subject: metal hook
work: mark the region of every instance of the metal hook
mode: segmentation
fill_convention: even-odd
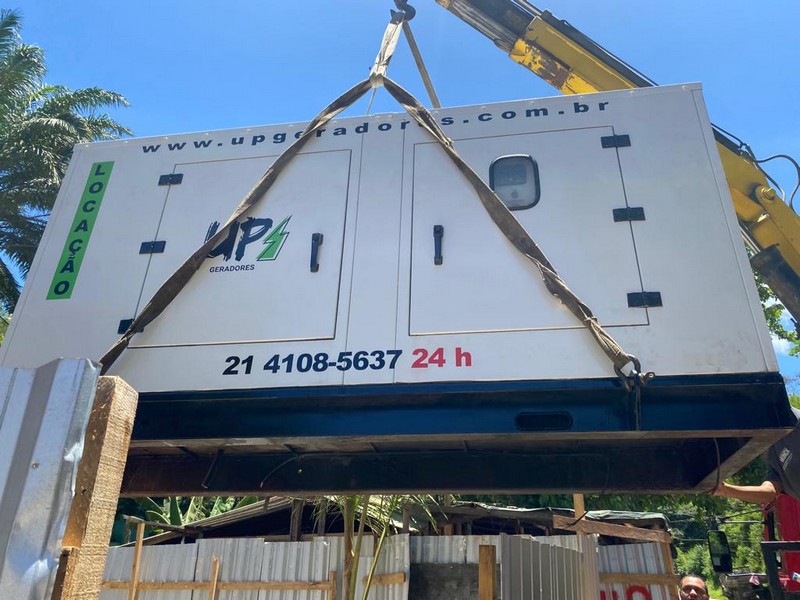
[[[403,12],[403,19],[407,22],[411,20],[415,17],[416,13],[416,9],[409,5],[407,0],[394,0],[395,5],[399,10]],[[391,11],[393,16],[397,13]]]

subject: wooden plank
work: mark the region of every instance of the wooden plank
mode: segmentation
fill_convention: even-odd
[[[294,498],[292,502],[289,539],[291,541],[299,541],[301,533],[303,511],[305,504],[304,498]]]
[[[600,584],[648,585],[677,585],[681,579],[678,575],[670,574],[648,574],[626,573],[599,573]]]
[[[495,582],[496,560],[496,547],[493,545],[479,545],[479,565],[478,576],[479,600],[495,600]]]
[[[128,600],[136,600],[137,589],[139,585],[139,577],[143,544],[143,539],[145,526],[143,522],[138,522],[137,527],[136,540],[134,549],[134,553],[128,590]]]
[[[672,553],[671,544],[666,542],[662,542],[660,546],[665,567],[665,570],[670,573],[674,573],[675,571],[672,557]]]
[[[216,556],[212,556],[212,565],[209,586],[209,591],[208,600],[215,600],[216,598],[219,574],[220,566],[220,559]]]
[[[621,525],[584,520],[576,522],[574,518],[570,518],[557,515],[553,515],[553,527],[557,529],[571,531],[578,531],[582,533],[592,533],[641,541],[663,542],[667,543],[671,543],[671,537],[669,533],[662,531],[652,530],[630,526]]]
[[[575,518],[578,519],[582,519],[585,515],[586,510],[585,509],[584,494],[573,494],[573,503]]]
[[[317,519],[316,534],[319,536],[325,536],[326,522],[329,510],[329,500],[325,496],[322,496],[317,504]],[[303,536],[301,534],[301,541]]]
[[[331,570],[329,573],[329,600],[336,600],[337,584],[337,574],[335,570]]]
[[[238,582],[217,582],[216,591],[257,591],[261,590],[282,591],[330,591],[332,584],[330,580],[318,582],[262,582],[258,581]],[[136,587],[138,592],[149,591],[176,591],[209,590],[213,581],[196,581],[154,582],[140,581]],[[102,589],[117,590],[125,590],[130,588],[130,581],[106,581],[101,584]]]
[[[376,586],[380,586],[404,584],[406,581],[406,574],[402,571],[393,573],[377,575],[372,578],[371,585]],[[369,578],[366,576],[362,578],[362,583],[366,585]]]
[[[99,595],[122,480],[138,399],[136,391],[120,378],[105,376],[99,378],[96,394],[86,432],[83,455],[77,470],[76,489],[62,542],[67,563],[62,571],[63,578],[54,589],[52,600],[96,600]]]

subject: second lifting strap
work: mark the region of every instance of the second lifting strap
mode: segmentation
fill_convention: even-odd
[[[642,375],[637,357],[625,352],[599,323],[589,307],[578,298],[558,275],[555,269],[529,234],[493,191],[457,153],[453,144],[430,113],[408,92],[386,76],[388,65],[396,47],[403,22],[403,13],[394,13],[386,29],[379,52],[368,78],[355,85],[326,107],[310,122],[296,141],[281,154],[246,195],[222,227],[187,259],[162,285],[120,338],[101,359],[102,373],[106,373],[130,342],[131,338],[160,315],[186,285],[214,247],[227,236],[231,224],[260,202],[286,166],[321,128],[374,87],[383,86],[405,109],[440,145],[459,170],[474,188],[481,202],[492,220],[513,246],[536,266],[548,291],[560,300],[591,334],[593,338],[612,363],[615,371],[629,388],[645,383],[653,374]],[[623,374],[622,368],[633,365],[631,374]]]

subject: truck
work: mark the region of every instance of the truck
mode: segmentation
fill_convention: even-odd
[[[63,355],[99,358],[122,335],[128,347],[103,367],[134,385],[141,398],[122,492],[131,495],[333,492],[367,490],[485,491],[556,490],[663,492],[710,489],[781,437],[794,424],[738,228],[742,218],[731,191],[698,83],[603,92],[578,86],[567,76],[575,96],[441,109],[430,114],[446,138],[441,144],[405,113],[338,119],[317,130],[290,161],[284,158],[294,139],[308,139],[306,122],[81,145],[75,153],[0,356],[3,365],[29,367]],[[143,329],[134,325],[175,274],[191,262],[198,270]],[[554,296],[543,281],[557,271],[573,289],[584,320],[565,307],[566,285]],[[239,199],[266,177],[275,183],[247,213],[235,212]],[[634,370],[622,371],[596,342],[613,338]],[[781,220],[782,208],[774,210],[749,237],[769,251],[761,232]],[[706,306],[697,299],[722,294],[725,302]],[[537,244],[507,235],[514,226]],[[520,247],[541,249],[533,263]],[[516,18],[530,4],[510,2]],[[466,181],[469,170],[490,192]],[[450,159],[454,147],[468,169]]]

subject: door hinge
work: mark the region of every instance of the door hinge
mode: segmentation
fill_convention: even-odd
[[[117,334],[122,335],[128,330],[134,319],[124,319],[120,320],[118,327]]]
[[[165,174],[160,176],[158,183],[159,186],[178,185],[182,183],[183,175],[182,173],[173,173],[171,174]]]
[[[635,293],[627,293],[628,306],[634,308],[660,307],[664,304],[662,304],[661,292],[637,292]]]
[[[142,242],[140,247],[139,254],[150,254],[163,253],[165,250],[166,241],[154,241]]]
[[[601,143],[603,148],[616,148],[627,147],[631,146],[631,142],[629,134],[623,134],[621,135],[617,135],[605,136],[601,137]]]
[[[625,208],[621,208],[613,209],[612,213],[614,222],[637,221],[645,221],[645,213],[643,207],[627,207]]]

